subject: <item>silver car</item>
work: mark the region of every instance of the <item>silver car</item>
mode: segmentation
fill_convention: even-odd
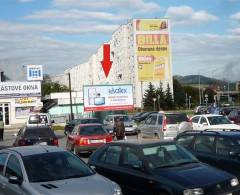
[[[138,127],[137,129],[139,133],[139,137],[154,137],[160,139],[173,139],[180,133],[187,130],[192,130],[192,126],[186,114],[184,113],[170,113],[158,112],[160,113],[155,113],[148,116],[145,121],[141,122]]]
[[[125,129],[125,133],[128,134],[132,134],[136,133],[136,129],[137,127],[136,123],[132,120],[131,119],[128,115],[118,114],[114,115],[109,115],[104,119],[103,123],[105,128],[111,133],[113,133],[114,126],[116,118],[118,117],[122,118],[124,123]]]
[[[28,146],[26,147],[18,147],[6,149],[0,151],[0,195],[121,195],[122,193],[120,188],[117,184],[98,174],[87,165],[79,158],[73,154],[57,147],[49,146]]]

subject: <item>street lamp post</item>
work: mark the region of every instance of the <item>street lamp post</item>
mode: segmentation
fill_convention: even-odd
[[[156,98],[151,99],[153,100],[154,104],[154,112],[155,110],[156,105],[155,107]]]
[[[189,111],[191,108],[191,97],[190,95],[188,99],[189,101]]]
[[[157,96],[158,102],[159,112],[161,108],[160,106],[160,95]]]

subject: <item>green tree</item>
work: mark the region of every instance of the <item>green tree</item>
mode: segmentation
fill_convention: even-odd
[[[157,109],[165,109],[166,105],[165,100],[165,96],[162,85],[162,82],[160,82],[160,84],[158,88],[156,90],[157,106]]]
[[[216,93],[213,89],[209,88],[206,88],[204,92],[204,94],[207,94],[208,96],[208,102],[210,103],[214,103],[214,95],[216,95]]]
[[[174,107],[173,95],[170,88],[169,83],[167,84],[167,88],[165,92],[165,103],[166,109],[173,109]]]
[[[150,82],[148,86],[148,89],[146,90],[145,91],[143,100],[144,110],[149,111],[153,110],[154,109],[154,105],[153,98],[156,98],[156,93],[155,88],[151,82]]]
[[[184,89],[180,83],[177,79],[173,79],[173,88],[174,100],[175,106],[179,108],[179,107],[183,107],[185,104],[185,96]]]
[[[68,87],[64,85],[60,85],[59,83],[53,82],[45,82],[43,83],[42,84],[42,96],[44,97],[45,95],[49,95],[50,93],[59,92],[65,92],[69,91]]]

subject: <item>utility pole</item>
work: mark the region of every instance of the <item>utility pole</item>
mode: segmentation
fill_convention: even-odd
[[[72,97],[71,82],[71,76],[69,71],[68,76],[69,84],[69,88],[70,102],[70,119],[73,120],[74,118],[72,104]]]
[[[161,108],[160,103],[160,95],[157,96],[158,102],[158,106],[159,112]]]
[[[189,101],[189,111],[191,108],[191,97],[190,95],[188,99]]]
[[[185,97],[186,110],[188,110],[188,94],[186,92]]]
[[[143,101],[143,81],[141,81],[141,110],[142,112],[144,108]]]
[[[199,76],[199,105],[201,105],[201,82],[200,73]]]

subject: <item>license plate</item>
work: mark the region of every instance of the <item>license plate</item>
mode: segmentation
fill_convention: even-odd
[[[42,145],[47,145],[47,142],[40,142],[37,144]]]
[[[105,143],[105,139],[102,139],[98,140],[90,140],[90,143],[93,143],[91,144],[96,143]]]
[[[227,193],[229,194],[225,194],[228,195],[232,195],[232,193]]]

